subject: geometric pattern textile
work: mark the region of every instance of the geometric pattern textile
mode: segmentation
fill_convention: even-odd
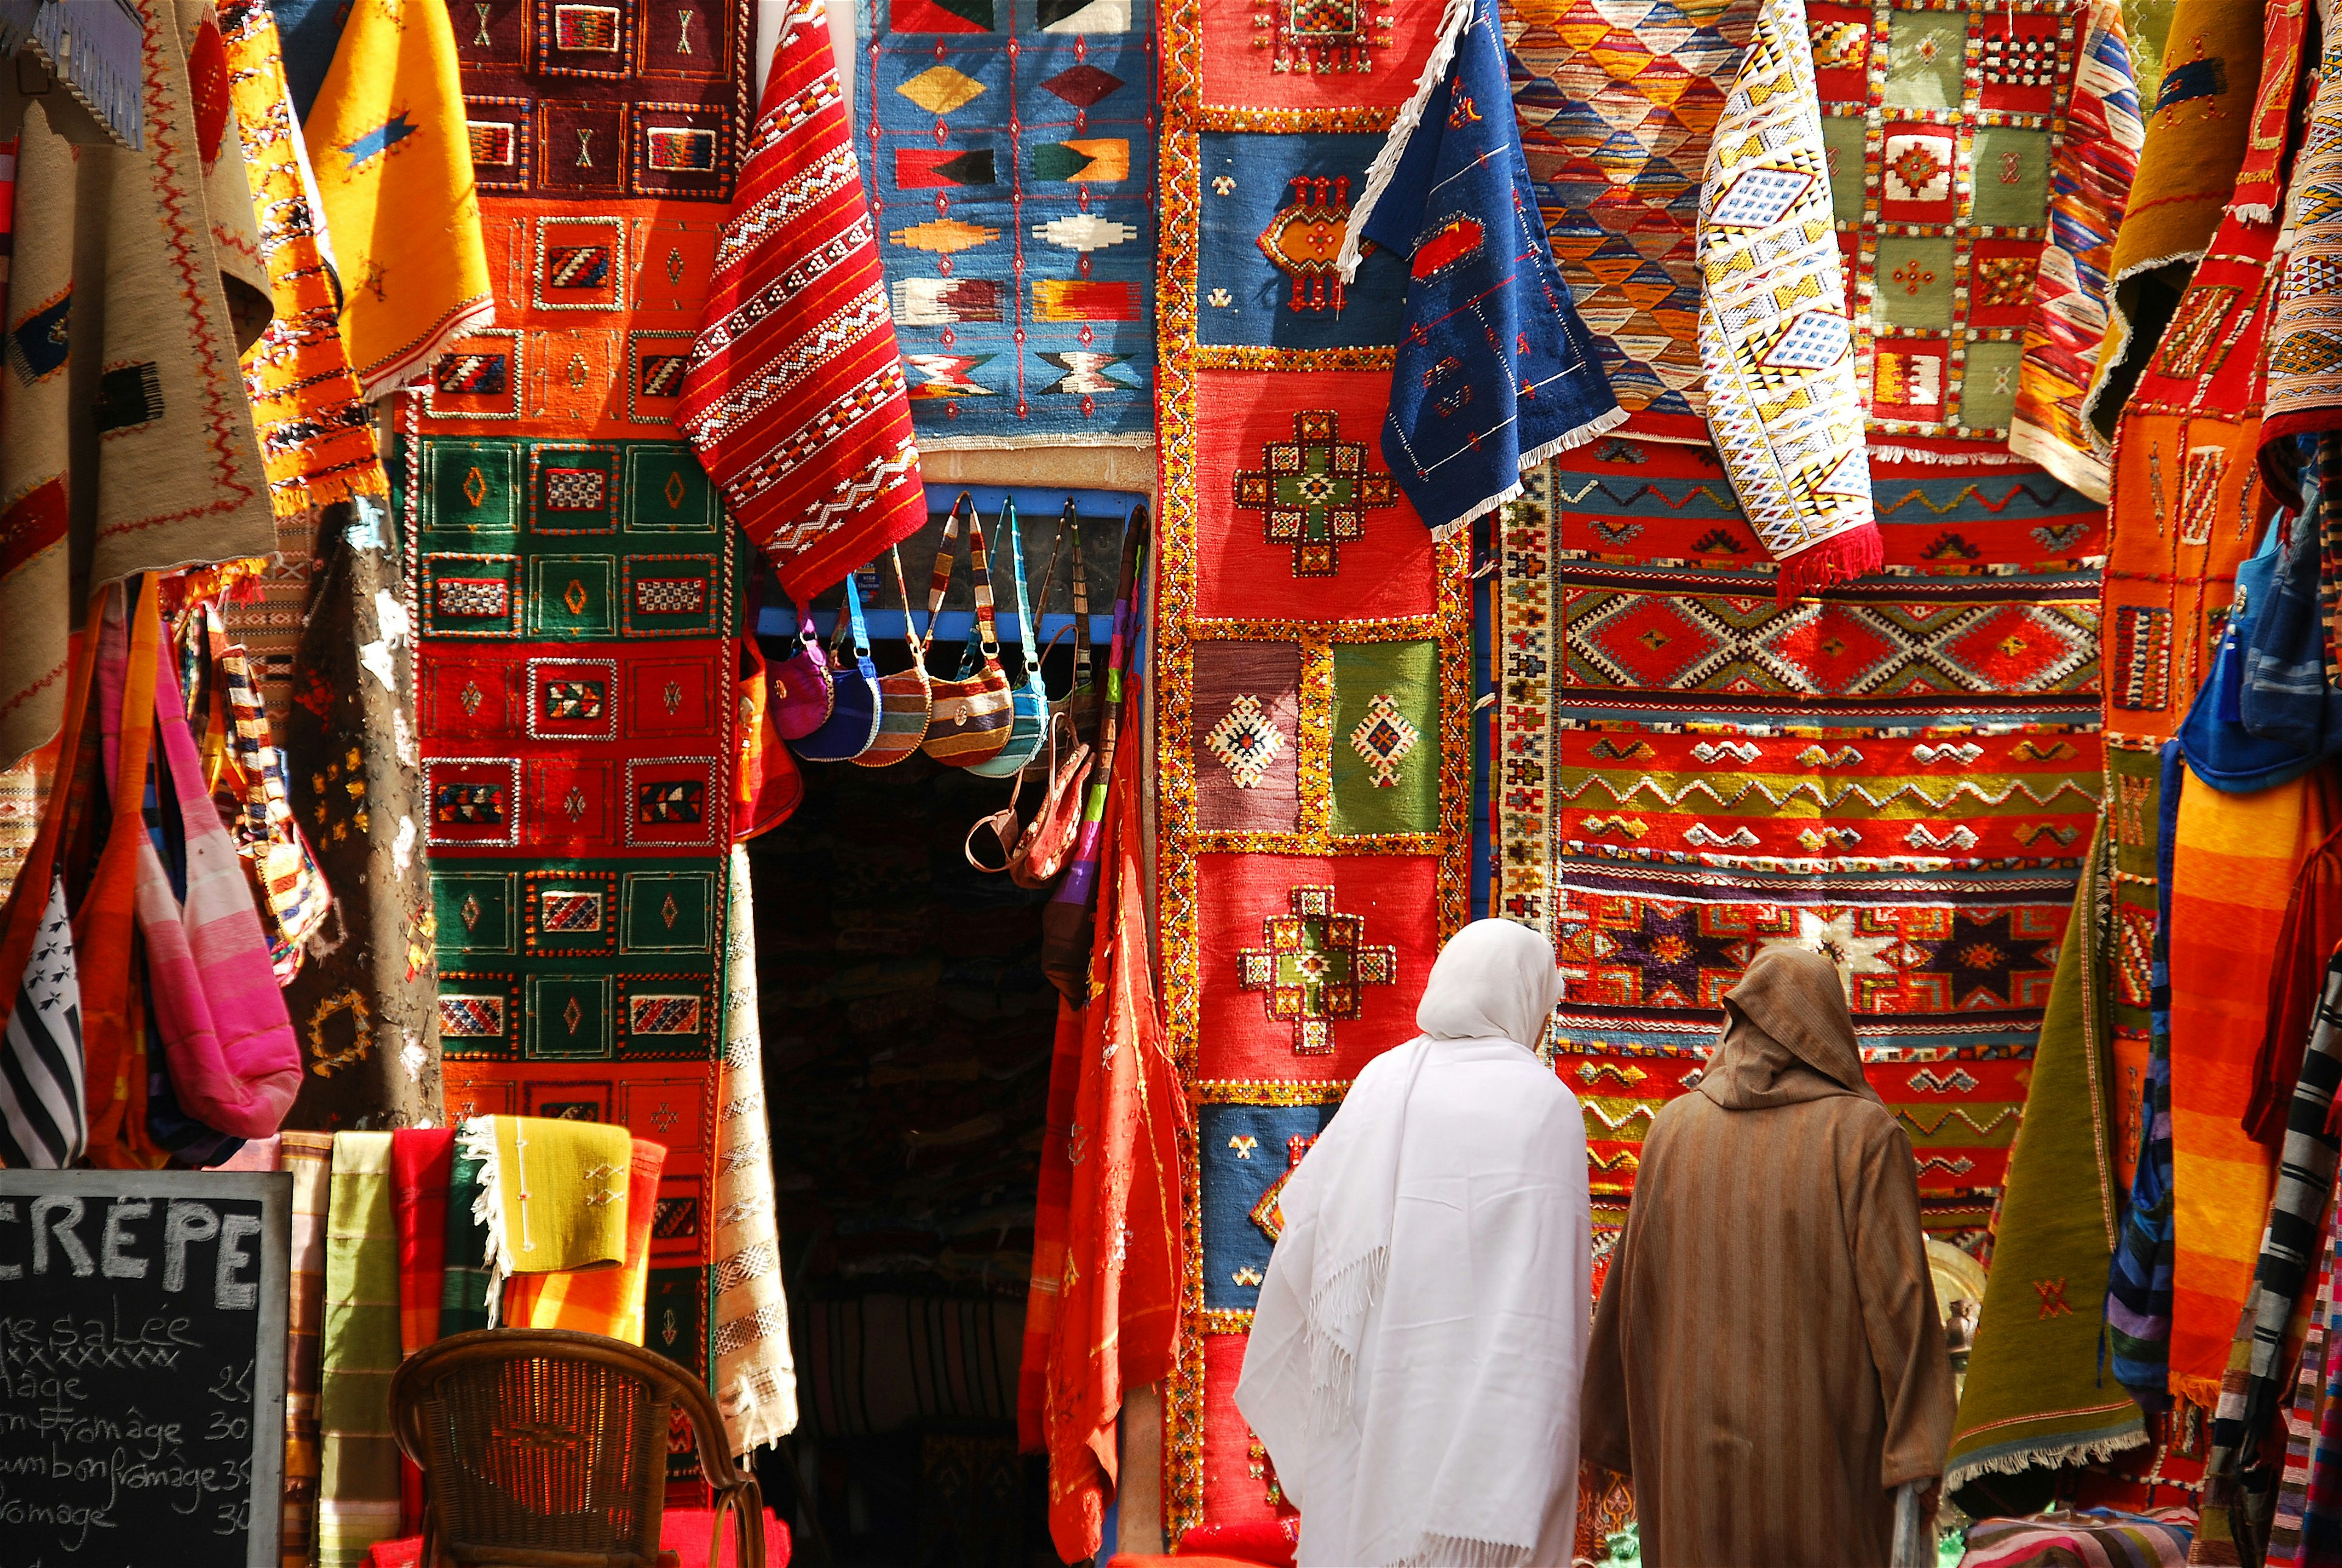
[[[2103,514],[2047,475],[1885,469],[1877,489],[1886,570],[1825,600],[1777,609],[1763,580],[1730,564],[1763,559],[1710,454],[1613,436],[1540,474],[1506,516],[1492,618],[1489,912],[1549,933],[1561,956],[1566,989],[1556,1018],[1556,1066],[1584,1104],[1599,1227],[1618,1223],[1655,1112],[1692,1085],[1723,1018],[1720,1000],[1756,954],[1776,944],[1817,947],[1838,963],[1870,1080],[1911,1139],[1928,1230],[1964,1245],[1980,1243],[2026,1099],[2030,1058],[2098,804],[2097,581],[2085,558],[2102,549]],[[1686,560],[1683,541],[1696,535],[1706,557]]]
[[[403,515],[421,667],[418,714],[439,964],[439,1016],[448,1118],[522,1114],[610,1123],[667,1149],[649,1239],[646,1345],[713,1379],[715,1212],[739,602],[739,536],[674,418],[750,125],[752,6],[740,0],[701,6],[566,5],[465,7],[456,29],[497,323],[458,336],[401,409]],[[687,1442],[669,1456],[670,1481],[697,1483]]]
[[[1155,297],[1156,59],[1152,0],[865,0],[856,7],[859,36],[853,104],[862,114],[864,169],[921,446],[933,450],[1047,445],[1149,445],[1153,440],[1156,343]],[[1328,15],[1366,9],[1338,0]]]
[[[1440,10],[1328,0],[1305,7],[1256,7],[1246,0],[1176,0],[1161,9],[1160,247],[1155,285],[1161,483],[1153,657],[1162,1005],[1170,1047],[1200,1118],[1186,1185],[1181,1356],[1166,1393],[1166,1523],[1174,1539],[1196,1524],[1266,1524],[1278,1518],[1281,1493],[1232,1396],[1276,1219],[1273,1194],[1366,1062],[1414,1034],[1413,1013],[1441,941],[1466,922],[1469,894],[1469,531],[1438,543],[1395,480],[1376,437],[1389,413],[1407,265],[1378,249],[1345,281],[1336,253],[1368,171],[1429,59]]]
[[[2129,81],[2080,69],[2077,21],[2088,0],[2023,0],[2012,5],[1951,10],[1926,0],[1809,1],[1807,10],[1834,225],[1849,285],[1856,380],[1868,410],[1873,461],[1926,452],[1937,462],[2007,465],[2025,331],[2035,303],[2034,275],[2050,230],[2051,169],[2077,115],[2077,92],[2116,93]],[[1755,16],[1744,9],[1691,13],[1595,5],[1594,0],[1533,0],[1508,23],[1524,145],[1558,259],[1636,436],[1706,443],[1695,329],[1701,289],[1695,233],[1703,168]]]

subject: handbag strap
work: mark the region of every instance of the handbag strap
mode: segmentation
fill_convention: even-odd
[[[1013,498],[1005,495],[995,535],[1005,536],[1016,596],[1016,604],[1025,670],[1025,679],[1029,682],[1038,668],[1036,632],[1028,596],[1021,547],[1021,531]]]
[[[845,579],[845,613],[840,615],[834,630],[833,648],[842,649],[847,646],[846,638],[850,628],[853,651],[858,659],[869,658],[868,634],[855,574],[849,571]],[[798,611],[802,636],[812,634],[813,622],[809,606],[800,604]]]
[[[1060,519],[1060,532],[1071,540],[1071,576],[1075,639],[1074,690],[1089,684],[1093,678],[1093,657],[1086,571],[1079,534],[1078,515],[1074,497],[1066,496]]]
[[[972,493],[963,490],[955,501],[947,519],[931,575],[929,597],[929,621],[921,647],[922,658],[931,649],[943,604],[956,564],[955,547],[962,510],[966,514],[969,555],[975,592],[976,625],[985,657],[996,658],[998,646],[992,587],[985,543]]]
[[[913,625],[911,602],[908,598],[906,582],[897,546],[890,546],[890,558],[904,611],[906,646],[924,668],[925,645]],[[932,635],[932,610],[928,641]]]

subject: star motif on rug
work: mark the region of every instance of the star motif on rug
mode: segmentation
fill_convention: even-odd
[[[1263,513],[1266,541],[1291,547],[1295,577],[1333,576],[1340,570],[1339,545],[1366,538],[1366,511],[1393,507],[1397,498],[1390,474],[1369,472],[1366,443],[1341,441],[1338,414],[1329,410],[1303,410],[1293,414],[1295,440],[1264,444],[1262,469],[1238,472],[1234,477],[1236,507]]]
[[[1377,694],[1369,703],[1365,718],[1349,733],[1348,744],[1367,764],[1376,788],[1393,787],[1397,784],[1399,766],[1420,743],[1420,730],[1405,717],[1394,698],[1387,694]]]
[[[1290,1135],[1287,1141],[1288,1164],[1286,1169],[1276,1177],[1248,1213],[1248,1218],[1274,1246],[1281,1235],[1285,1224],[1278,1203],[1283,1191],[1297,1169],[1303,1156],[1316,1140],[1317,1134],[1296,1134]]]
[[[1239,789],[1255,789],[1286,747],[1286,739],[1257,697],[1246,694],[1236,698],[1224,716],[1205,736],[1206,746],[1226,769],[1233,784]]]
[[[1863,934],[1857,928],[1858,911],[1842,908],[1827,918],[1812,911],[1797,910],[1798,933],[1796,936],[1778,938],[1764,943],[1763,947],[1798,947],[1818,952],[1835,963],[1850,1004],[1857,995],[1856,975],[1895,974],[1895,969],[1884,955],[1900,944],[1901,937],[1892,932],[1880,936]]]
[[[1289,890],[1289,914],[1263,918],[1265,948],[1239,950],[1240,989],[1262,992],[1268,1019],[1292,1024],[1296,1054],[1325,1054],[1333,1049],[1333,1024],[1362,1016],[1365,986],[1395,984],[1397,966],[1395,946],[1364,944],[1364,917],[1336,912],[1333,886],[1303,884]]]

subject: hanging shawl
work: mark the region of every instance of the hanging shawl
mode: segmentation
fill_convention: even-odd
[[[1566,1562],[1574,1533],[1580,1379],[1587,1338],[1589,1220],[1582,1116],[1576,1101],[1533,1053],[1563,986],[1549,944],[1523,926],[1482,920],[1461,931],[1438,955],[1416,1015],[1422,1035],[1371,1062],[1280,1195],[1284,1225],[1263,1284],[1235,1401],[1266,1448],[1286,1495],[1301,1508],[1300,1563],[1359,1565],[1462,1562],[1490,1568]],[[1497,1189],[1505,1202],[1471,1201]]]
[[[454,22],[445,6],[365,0],[353,7],[304,129],[343,286],[342,330],[365,398],[377,398],[426,369],[455,336],[493,321],[494,305],[471,158]]]
[[[1440,32],[1411,99],[1403,106],[1350,215],[1338,261],[1345,284],[1354,280],[1366,242],[1410,260],[1410,274],[1381,450],[1396,478],[1436,537],[1472,521],[1522,493],[1521,473],[1626,421],[1555,262],[1523,153],[1506,73],[1505,44],[1492,0],[1448,0]]]
[[[723,233],[676,421],[724,494],[727,510],[774,559],[786,590],[802,603],[927,523],[905,377],[821,0],[790,0],[733,208]]]
[[[1179,1149],[1192,1132],[1155,991],[1140,817],[1144,771],[1131,766],[1115,777],[1103,846],[1097,947],[1090,964],[1088,1004],[1076,1013],[1060,1002],[1059,1039],[1071,1030],[1079,1048],[1053,1061],[1049,1095],[1058,1100],[1061,1074],[1072,1078],[1068,1122],[1056,1124],[1044,1153],[1060,1161],[1066,1180],[1048,1291],[1050,1333],[1041,1348],[1039,1436],[1049,1459],[1049,1528],[1060,1556],[1069,1563],[1101,1553],[1104,1513],[1119,1479],[1118,1424],[1126,1392],[1172,1375],[1176,1361],[1183,1263]],[[1036,1258],[1045,1251],[1036,1223]]]
[[[1879,569],[1885,557],[1874,514],[1865,434],[1865,408],[1856,380],[1846,282],[1833,225],[1832,200],[1804,0],[1766,0],[1710,146],[1699,208],[1698,242],[1703,280],[1698,322],[1699,355],[1707,381],[1710,432],[1748,522],[1780,566],[1776,593],[1782,603]]]
[[[7,766],[57,729],[71,614],[88,589],[142,573],[268,554],[277,544],[265,474],[236,355],[270,320],[269,280],[258,255],[253,205],[240,141],[228,132],[225,60],[209,0],[147,0],[145,151],[63,147],[38,105],[28,108],[21,139],[6,345],[11,372],[0,383],[0,766]],[[191,91],[189,41],[203,77]]]

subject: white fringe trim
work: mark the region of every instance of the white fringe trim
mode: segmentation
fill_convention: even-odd
[[[1411,96],[1398,110],[1385,143],[1369,169],[1363,191],[1353,205],[1337,261],[1338,275],[1345,285],[1353,281],[1363,258],[1364,229],[1376,204],[1389,185],[1431,95],[1445,78],[1461,37],[1476,10],[1477,0],[1447,0],[1437,36]]]
[[[1340,1323],[1356,1335],[1382,1288],[1389,1266],[1386,1245],[1342,1265],[1311,1292],[1304,1333],[1310,1378],[1310,1421],[1313,1431],[1336,1431],[1353,1423],[1356,1343],[1339,1341],[1326,1330],[1326,1323]]]
[[[1518,469],[1524,473],[1550,460],[1564,452],[1586,444],[1624,424],[1629,416],[1626,408],[1615,408],[1519,457]],[[1526,486],[1517,480],[1508,487],[1479,502],[1462,514],[1430,528],[1432,538],[1443,542],[1457,530],[1464,528],[1524,494]]]
[[[505,1243],[503,1183],[492,1116],[478,1116],[463,1123],[458,1132],[457,1147],[462,1157],[481,1161],[481,1186],[473,1207],[473,1220],[486,1226],[487,1238],[484,1260],[489,1275],[486,1305],[486,1323],[491,1329],[499,1326],[502,1288],[512,1271],[510,1255]]]
[[[1426,1532],[1414,1550],[1401,1559],[1395,1568],[1527,1568],[1535,1545],[1516,1545]]]
[[[2266,225],[2276,223],[2276,213],[2269,204],[2257,202],[2228,205],[2227,213],[2242,223]]]
[[[1986,1474],[2017,1474],[2036,1467],[2083,1465],[2107,1460],[2120,1453],[2147,1444],[2150,1440],[2142,1424],[2127,1433],[2072,1441],[2021,1444],[1966,1457],[1949,1465],[1943,1479],[1946,1492],[1964,1486],[1967,1482]]]

